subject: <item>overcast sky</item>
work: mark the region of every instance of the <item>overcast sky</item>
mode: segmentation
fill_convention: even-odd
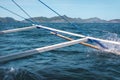
[[[80,18],[84,19],[94,17],[96,17],[107,20],[114,19],[120,19],[120,0],[41,0],[44,2],[56,11],[60,13],[62,15],[66,15],[70,17],[77,18],[79,17]],[[20,6],[24,8],[24,10],[26,10],[32,17],[36,17],[40,16],[49,17],[57,16],[56,14],[51,11],[43,5],[37,0],[15,0]],[[5,7],[27,18],[29,18],[14,4],[13,4],[11,0],[0,0],[0,5]],[[12,17],[18,20],[22,20],[22,19],[4,10],[0,8],[0,17]]]

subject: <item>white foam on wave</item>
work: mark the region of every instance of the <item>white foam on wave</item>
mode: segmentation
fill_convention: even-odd
[[[120,45],[118,45],[107,43],[103,42],[105,43],[101,42],[109,49],[103,50],[103,51],[112,53],[120,55]],[[111,33],[109,32],[102,37],[105,39],[110,40],[118,42],[120,42],[120,37],[119,39],[118,34],[114,33]]]

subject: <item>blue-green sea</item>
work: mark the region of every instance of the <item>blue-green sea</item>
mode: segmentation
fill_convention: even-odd
[[[89,48],[79,44],[71,46],[62,48],[50,51],[41,53],[27,57],[16,60],[15,60],[0,64],[0,80],[120,80],[120,55],[113,53],[108,53]],[[50,33],[49,31],[42,29],[32,29],[32,30],[17,32],[8,34],[0,35],[0,56],[6,55],[33,49],[45,46],[52,45],[58,43],[65,42],[67,41],[63,39],[51,34]],[[70,24],[64,23],[42,23],[41,25],[72,32],[85,35],[87,36],[91,36],[99,38],[117,41],[120,41],[120,24],[107,23],[101,24],[103,23],[87,23],[73,24],[77,26],[75,27],[71,26]],[[10,29],[24,27],[30,26],[32,24],[0,24],[0,31]],[[118,46],[111,44],[106,44],[104,43],[107,47],[118,50],[120,50],[119,46]],[[69,35],[65,35],[67,36],[75,39],[79,39],[78,37],[74,37]]]

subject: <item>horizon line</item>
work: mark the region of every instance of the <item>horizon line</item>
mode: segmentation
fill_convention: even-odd
[[[105,19],[98,17],[92,17],[86,18],[76,17],[72,17],[65,15],[61,15],[64,16],[65,16],[69,18],[77,18],[85,20],[86,19],[97,18],[103,20],[109,21],[111,20],[120,19],[118,18],[109,19]],[[12,18],[19,21],[26,20],[24,19],[18,19],[14,17],[8,16],[3,16],[1,17],[0,15],[0,18],[8,18],[6,17],[11,18]],[[51,18],[55,17],[59,17],[61,16],[50,16],[52,17],[44,16],[36,16],[31,18],[42,17]],[[28,19],[30,18],[25,18]],[[61,18],[61,19],[62,19],[63,18]]]

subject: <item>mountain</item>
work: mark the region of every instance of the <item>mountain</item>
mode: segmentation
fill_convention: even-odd
[[[43,23],[47,23],[45,22],[50,23],[67,23],[67,21],[63,20],[65,19],[70,21],[68,22],[75,23],[120,23],[120,19],[116,19],[110,20],[109,21],[105,20],[95,17],[86,19],[76,18],[67,17],[66,15],[62,15],[64,16],[59,17],[61,16],[50,17],[52,18],[43,17],[39,17],[29,18],[29,20],[33,20],[37,22]],[[25,20],[21,21],[24,22],[28,22]],[[62,19],[63,17],[64,19]],[[61,19],[61,17],[62,17],[62,18]]]
[[[52,18],[43,17],[39,17],[29,18],[29,20],[35,20],[37,22],[41,22],[54,23],[65,23],[68,21],[63,20],[65,19],[70,21],[68,22],[75,23],[106,23],[107,21],[106,20],[102,20],[96,17],[87,19],[75,18],[68,17],[65,15],[61,16],[60,18],[60,16],[50,17]],[[27,20],[23,20],[22,22],[27,22]],[[63,17],[64,19],[62,19]],[[62,18],[61,19],[61,17],[62,17]]]
[[[0,23],[12,23],[21,22],[19,21],[18,21],[10,17],[0,17]]]
[[[111,23],[120,23],[120,19],[114,19],[112,20],[108,21]]]
[[[78,18],[70,18],[70,17],[65,16],[64,14],[63,16],[60,17],[60,16],[55,16],[55,17],[47,18],[47,17],[34,17],[34,18],[29,18],[29,20],[33,20],[37,22],[45,23],[46,21],[47,23],[66,23],[66,21],[64,19],[69,20],[70,22],[80,22],[81,19],[78,19]],[[22,22],[27,22],[27,20],[23,20]],[[63,20],[62,18],[64,18]],[[61,18],[61,17],[63,17]]]
[[[95,17],[86,19],[76,18],[72,18],[65,15],[61,16],[57,16],[49,18],[45,17],[36,17],[30,18],[20,21],[14,19],[10,17],[0,17],[0,23],[29,23],[28,20],[32,20],[38,23],[67,23],[67,21],[63,20],[66,19],[67,20],[72,23],[120,23],[120,19],[116,19],[108,20],[110,21],[105,20]],[[64,19],[62,19],[63,17]]]
[[[99,19],[101,18],[93,17],[95,18],[84,19],[84,22],[87,23],[107,23],[107,21],[105,20]]]

